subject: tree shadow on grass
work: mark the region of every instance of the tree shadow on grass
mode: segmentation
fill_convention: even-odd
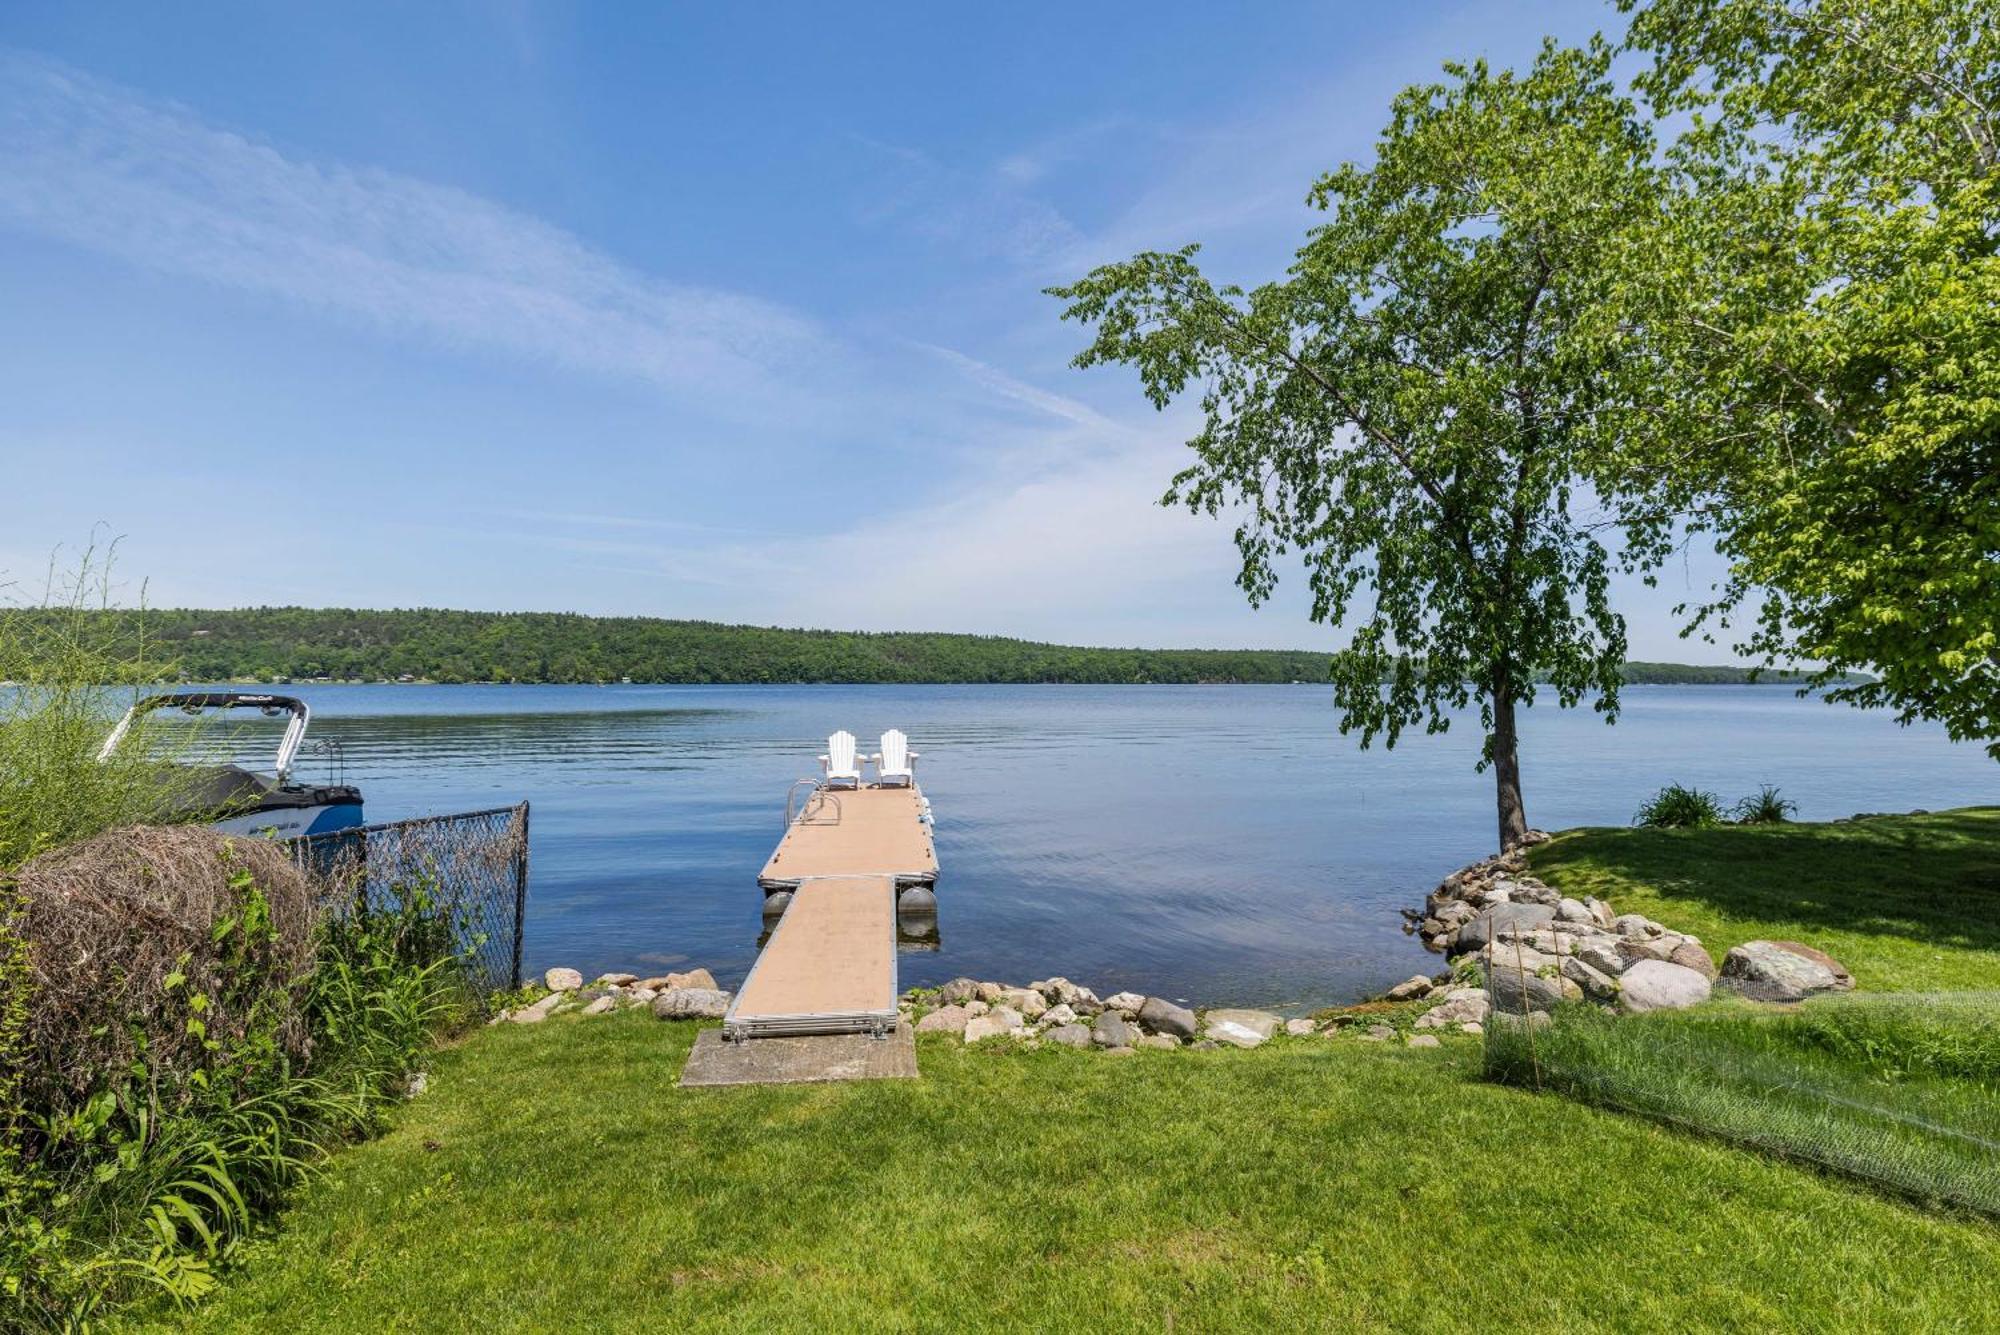
[[[1848,822],[1682,830],[1604,828],[1573,832],[1535,851],[1534,871],[1569,892],[1604,892],[1615,904],[1616,887],[1606,879],[1641,883],[1665,900],[1697,903],[1728,918],[1804,924],[1813,928],[1907,938],[1957,949],[2000,951],[2000,807],[1979,807],[1919,816],[1882,816]]]

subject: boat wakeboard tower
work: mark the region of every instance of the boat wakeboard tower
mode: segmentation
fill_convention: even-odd
[[[164,796],[156,818],[170,823],[207,821],[223,832],[284,838],[321,834],[363,825],[363,799],[358,789],[345,783],[317,784],[294,782],[293,771],[310,720],[310,708],[299,698],[268,694],[222,691],[160,694],[139,699],[109,734],[99,752],[100,762],[111,757],[128,738],[140,717],[156,710],[177,709],[190,715],[252,708],[267,718],[287,717],[272,769],[260,772],[231,763],[174,764],[179,779]]]

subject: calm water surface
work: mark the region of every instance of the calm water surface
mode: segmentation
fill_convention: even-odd
[[[1475,774],[1476,719],[1463,718],[1449,734],[1364,752],[1340,735],[1326,687],[512,687],[326,686],[299,688],[315,709],[314,738],[338,738],[372,821],[532,800],[533,871],[525,956],[532,969],[567,963],[585,972],[705,964],[732,987],[753,962],[761,923],[755,875],[780,834],[787,784],[813,772],[827,732],[844,726],[865,740],[900,726],[923,756],[917,769],[938,816],[940,949],[900,956],[905,987],[965,974],[1019,981],[1059,972],[1106,992],[1126,988],[1207,1002],[1302,1006],[1349,1000],[1435,963],[1401,928],[1398,910],[1494,843],[1491,776]],[[1785,687],[1634,687],[1615,728],[1586,711],[1530,710],[1524,729],[1524,780],[1531,821],[1546,828],[1625,823],[1643,797],[1668,780],[1702,785],[1732,800],[1765,782],[1779,784],[1808,817],[2000,801],[2000,765],[1928,728],[1898,728],[1888,717],[1796,698]]]

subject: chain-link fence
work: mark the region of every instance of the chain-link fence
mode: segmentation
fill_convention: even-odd
[[[333,902],[359,912],[411,912],[449,938],[441,944],[464,961],[469,982],[486,992],[520,986],[529,860],[529,803],[514,806],[376,824],[293,840],[295,856],[333,890]]]

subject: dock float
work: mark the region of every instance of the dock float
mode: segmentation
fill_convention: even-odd
[[[926,800],[913,783],[837,790],[816,787],[795,816],[788,816],[784,834],[757,880],[774,902],[783,896],[781,917],[725,1016],[722,1034],[730,1042],[788,1036],[859,1034],[887,1037],[897,1029],[897,895],[935,884],[939,871]]]

